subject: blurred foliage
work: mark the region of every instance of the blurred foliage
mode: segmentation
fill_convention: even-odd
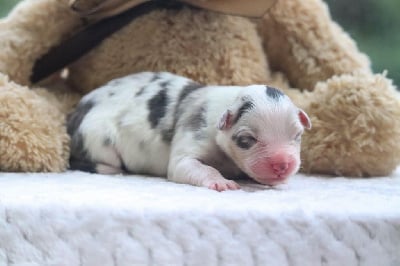
[[[400,88],[400,18],[399,14],[400,8],[400,0],[354,0],[350,1],[346,0],[326,0],[330,9],[333,19],[339,23],[357,42],[359,49],[369,55],[372,63],[372,67],[376,73],[384,70],[388,70],[388,77],[394,80],[395,84]]]
[[[333,19],[339,23],[356,41],[359,49],[369,55],[371,59],[373,68],[375,72],[381,72],[388,69],[388,76],[393,79],[398,86],[400,86],[400,17],[399,13],[400,9],[400,0],[354,0],[350,1],[346,0],[326,0],[331,12]],[[19,0],[0,0],[0,17],[5,16],[9,11]],[[281,0],[285,2],[291,0]]]
[[[14,5],[20,1],[21,0],[0,0],[0,17],[1,17],[5,16]]]

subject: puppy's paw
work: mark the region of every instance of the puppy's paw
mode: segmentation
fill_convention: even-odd
[[[231,180],[223,179],[219,179],[221,180],[214,180],[206,182],[205,186],[209,188],[210,189],[215,190],[220,192],[228,190],[236,190],[240,189],[240,186],[235,182]]]

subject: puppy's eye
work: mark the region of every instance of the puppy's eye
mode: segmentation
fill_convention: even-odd
[[[251,148],[257,141],[253,136],[247,135],[241,135],[243,136],[238,136],[236,139],[236,145],[242,149],[244,149],[246,150]]]

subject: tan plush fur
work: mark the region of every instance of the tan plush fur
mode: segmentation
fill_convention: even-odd
[[[335,22],[331,21],[326,5],[319,0],[297,1],[277,1],[275,5],[265,17],[260,26],[271,68],[280,70],[284,72],[295,86],[306,89],[313,89],[316,83],[330,78],[335,75],[352,72],[356,69],[369,69],[369,61],[367,57],[358,51],[354,42]]]
[[[233,84],[265,83],[268,79],[269,71],[263,51],[260,38],[256,30],[256,26],[246,18],[236,17],[186,8],[182,10],[170,10],[154,11],[135,20],[119,32],[106,40],[100,46],[71,67],[71,80],[74,85],[87,92],[113,78],[135,72],[146,70],[166,70],[189,77],[204,83]],[[100,75],[94,75],[90,73],[103,73]]]
[[[400,140],[400,118],[400,110],[399,105],[400,101],[390,81],[382,75],[371,75],[367,73],[359,72],[335,77],[325,82],[318,83],[313,94],[319,96],[318,101],[314,97],[308,107],[309,112],[313,113],[314,134],[310,137],[306,137],[303,145],[313,147],[314,153],[303,153],[304,166],[315,171],[342,175],[371,176],[389,174],[399,163],[400,150],[396,148]],[[338,107],[342,107],[339,113]]]
[[[69,149],[69,138],[66,132],[63,113],[58,109],[45,98],[40,96],[34,91],[10,81],[2,74],[0,74],[0,148],[0,171],[63,171],[67,165],[67,161]]]
[[[65,130],[63,114],[68,112],[80,97],[72,89],[85,93],[113,78],[140,71],[168,71],[181,74],[207,84],[237,84],[266,83],[283,88],[296,103],[309,113],[314,128],[304,135],[302,147],[303,171],[354,176],[371,176],[388,175],[400,162],[400,99],[391,82],[384,75],[372,73],[368,57],[359,52],[355,43],[331,18],[325,4],[320,0],[278,0],[263,19],[251,19],[192,8],[153,11],[138,18],[104,41],[89,53],[69,67],[69,75],[66,81],[55,78],[64,88],[67,83],[70,89],[55,89],[47,82],[39,85],[45,88],[30,90],[17,84],[28,84],[33,63],[45,52],[82,26],[82,20],[67,7],[68,0],[24,0],[8,17],[0,22],[0,72],[9,76],[12,82],[2,75],[0,81],[0,169],[4,171],[63,171],[67,165],[68,139]],[[89,0],[80,0],[81,5]]]

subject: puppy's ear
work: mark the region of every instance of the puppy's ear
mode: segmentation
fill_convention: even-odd
[[[232,111],[228,109],[228,110],[225,111],[221,117],[217,125],[217,128],[220,130],[227,130],[231,128],[233,124],[234,119],[234,115]]]
[[[241,99],[236,101],[229,109],[225,111],[220,120],[217,127],[221,130],[225,130],[229,129],[246,113],[250,111],[254,108],[254,104],[250,97],[242,97]]]
[[[303,110],[299,109],[298,114],[298,118],[299,116],[300,121],[304,128],[309,129],[311,129],[312,126],[310,118],[308,116]]]

